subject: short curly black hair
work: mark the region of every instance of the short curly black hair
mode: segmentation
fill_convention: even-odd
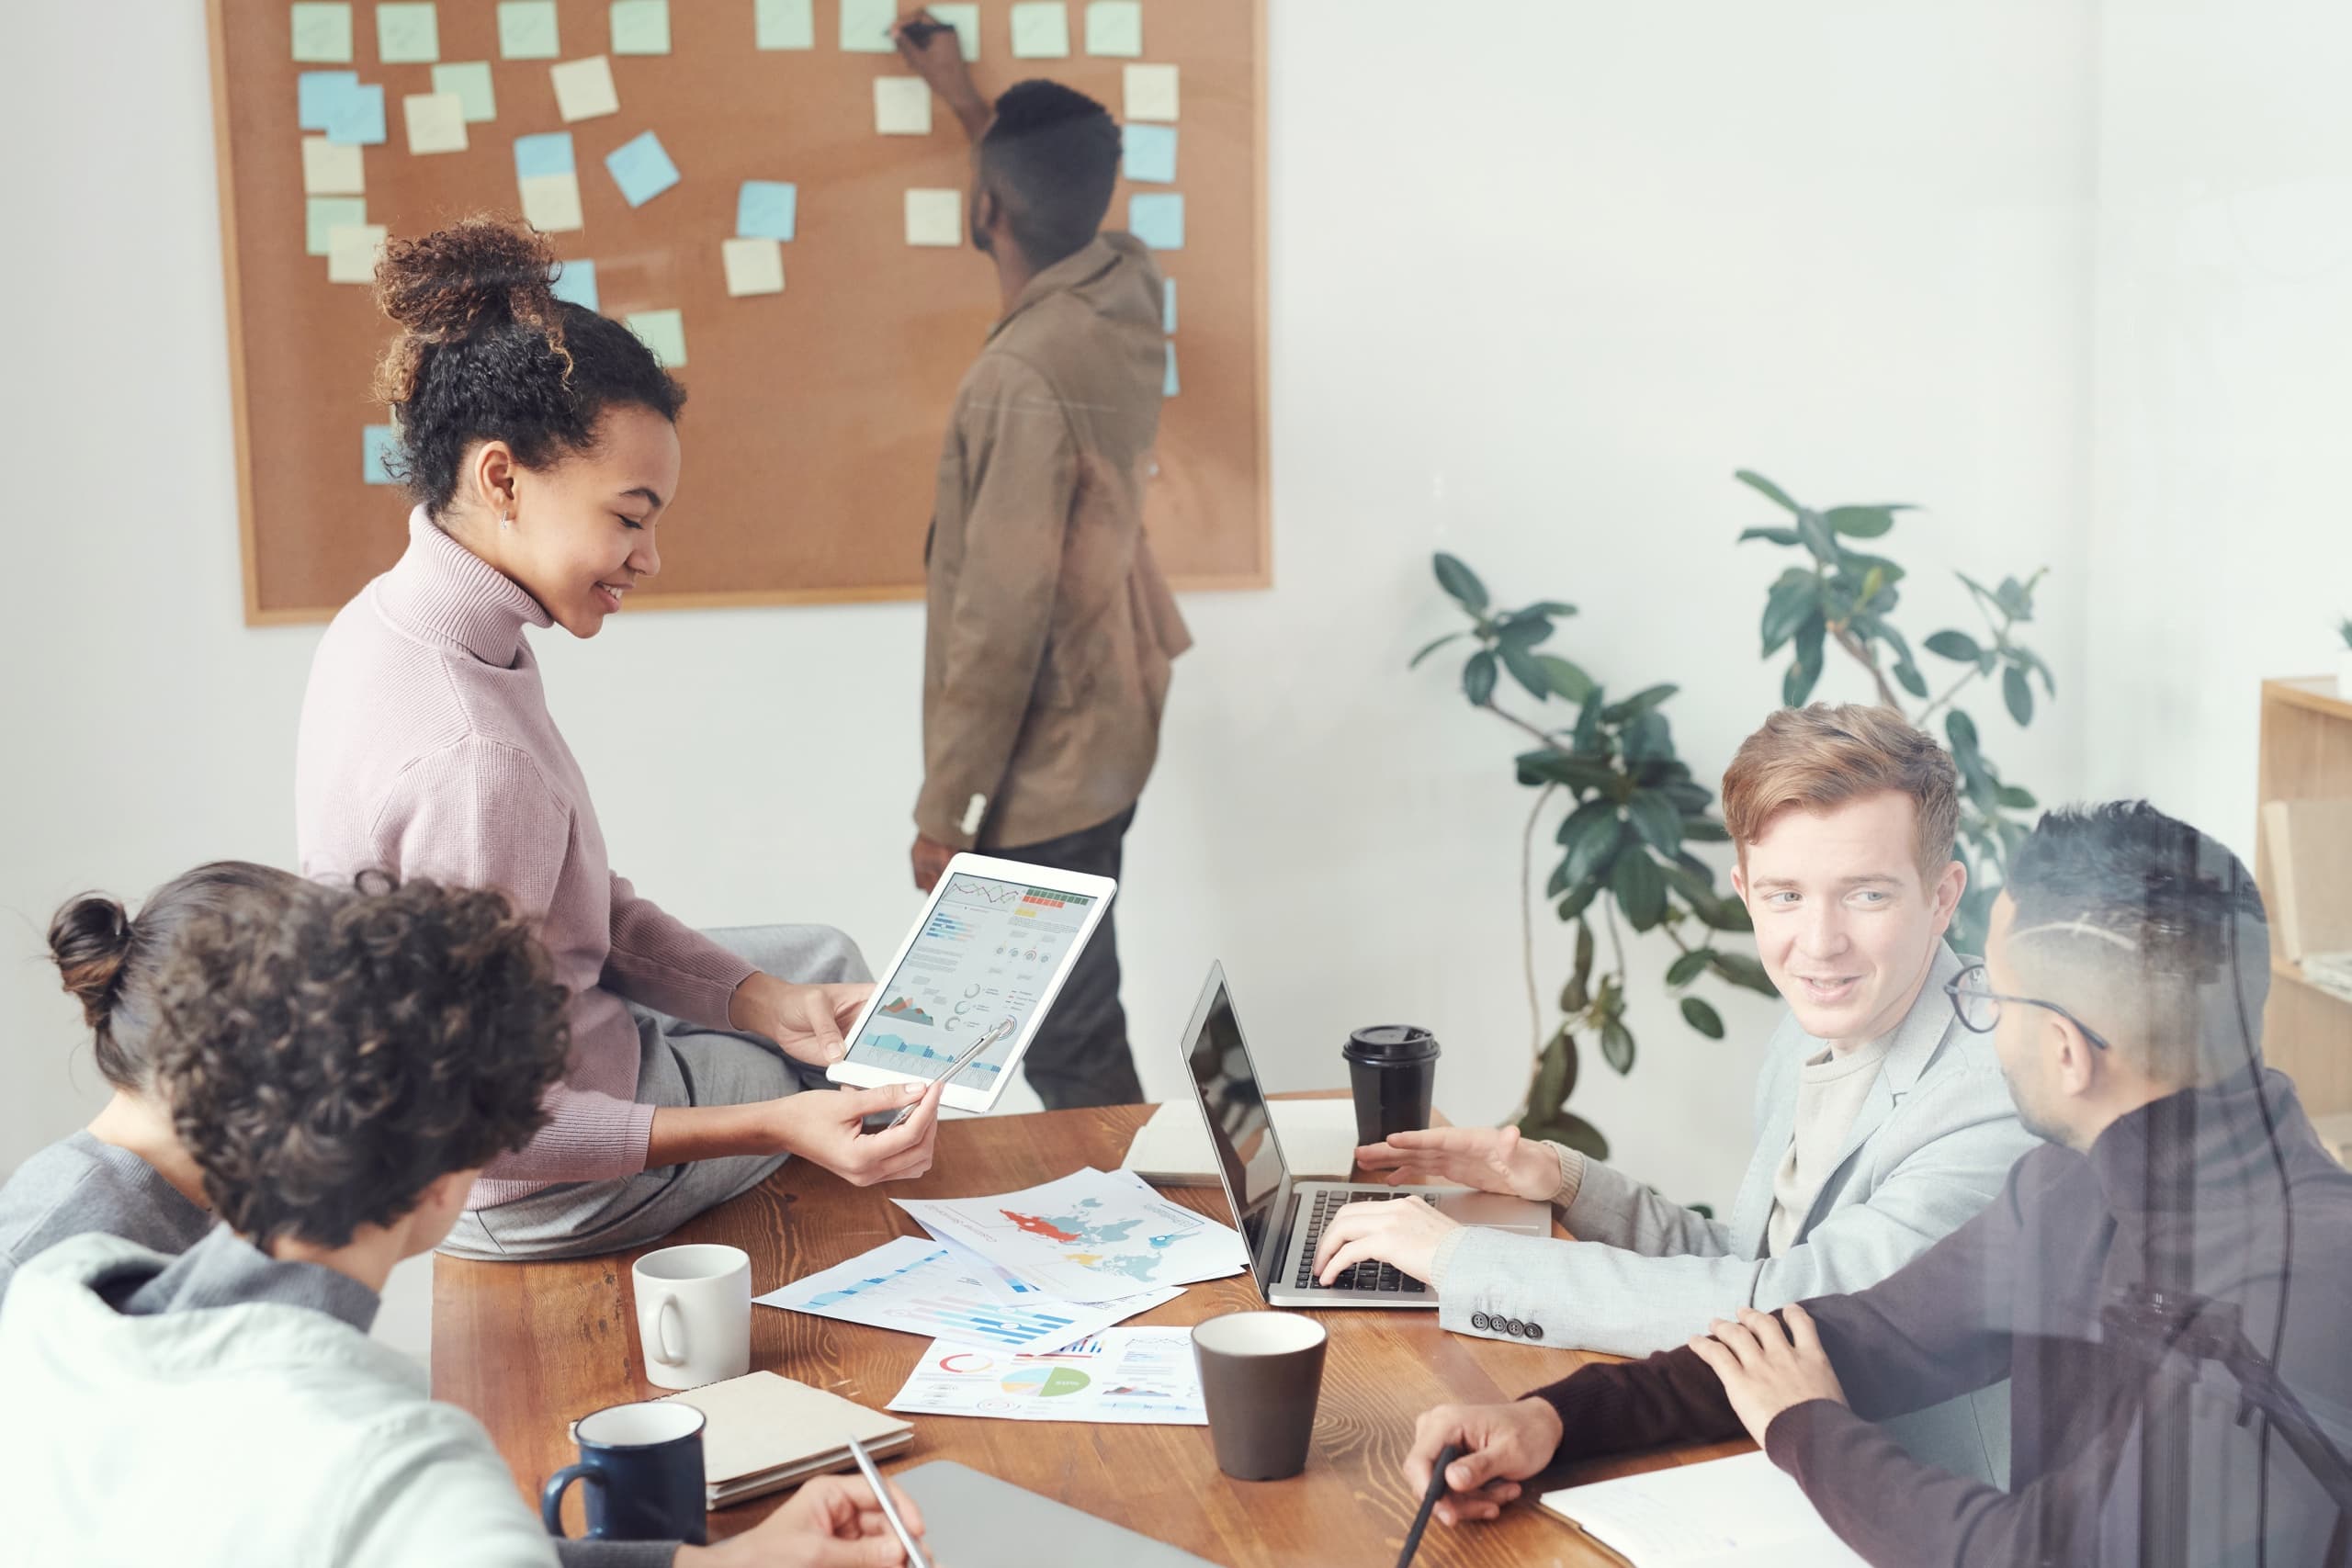
[[[525,1145],[547,1122],[541,1098],[563,1070],[569,1048],[565,989],[554,981],[549,957],[502,895],[369,874],[347,889],[310,883],[247,897],[188,924],[178,935],[157,987],[164,1025],[154,1070],[181,1140],[198,1167],[214,1210],[236,1231],[262,1245],[288,1237],[327,1247],[347,1245],[359,1226],[389,1224],[413,1210],[432,1182]]]
[[[1095,240],[1114,194],[1123,146],[1120,130],[1103,105],[1068,86],[1046,79],[1019,82],[996,99],[992,119],[977,144],[981,175],[1004,207],[1012,231],[1032,266],[1040,270],[1074,254]]]

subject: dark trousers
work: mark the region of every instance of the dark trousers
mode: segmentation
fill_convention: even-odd
[[[1138,1103],[1145,1098],[1133,1064],[1124,1011],[1119,999],[1120,977],[1113,910],[1106,911],[1077,961],[1025,1055],[1025,1076],[1047,1110]],[[1133,807],[1111,820],[1079,832],[1029,846],[982,851],[1012,861],[1115,878],[1121,874],[1124,838],[1135,815]]]

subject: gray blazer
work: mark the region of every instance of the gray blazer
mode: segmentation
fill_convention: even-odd
[[[1960,1027],[1942,988],[1962,962],[1940,943],[1926,985],[1901,1025],[1837,1163],[1784,1253],[1765,1256],[1775,1172],[1792,1139],[1801,1064],[1826,1048],[1786,1014],[1771,1040],[1755,1099],[1756,1144],[1729,1221],[1714,1220],[1668,1200],[1601,1162],[1589,1161],[1565,1221],[1573,1243],[1471,1228],[1453,1247],[1440,1280],[1442,1325],[1455,1331],[1638,1357],[1677,1347],[1743,1304],[1767,1310],[1815,1296],[1849,1292],[1881,1281],[1985,1207],[2000,1190],[2009,1167],[2037,1141],[2019,1125],[1989,1039]],[[2007,1385],[1888,1424],[1919,1459],[1999,1483],[2007,1478]]]

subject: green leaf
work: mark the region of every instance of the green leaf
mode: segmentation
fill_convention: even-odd
[[[1578,1116],[1563,1111],[1551,1119],[1540,1121],[1532,1114],[1520,1123],[1522,1135],[1530,1140],[1547,1140],[1563,1144],[1592,1159],[1604,1160],[1608,1158],[1609,1145],[1604,1136],[1590,1123]]]
[[[1504,640],[1498,644],[1498,649],[1504,666],[1517,682],[1532,696],[1539,701],[1546,700],[1550,694],[1549,678],[1543,667],[1522,644]]]
[[[1537,1073],[1530,1092],[1529,1108],[1531,1114],[1540,1113],[1548,1117],[1557,1112],[1566,1096],[1572,1075],[1576,1044],[1564,1025],[1551,1039],[1540,1058]]]
[[[1752,920],[1744,904],[1737,897],[1726,897],[1717,901],[1713,909],[1702,911],[1702,919],[1711,929],[1727,932],[1741,932],[1753,931]]]
[[[1630,829],[1617,818],[1613,808],[1582,827],[1576,840],[1566,846],[1569,885],[1573,886],[1598,880],[1609,870],[1622,845],[1633,836]]]
[[[2041,676],[2047,695],[2055,697],[2054,678],[2049,667],[2040,655],[2026,648],[2012,644],[2007,650],[2010,659],[2023,668],[2030,669]]]
[[[1682,824],[1684,839],[1689,841],[1710,842],[1727,842],[1731,840],[1727,830],[1719,821],[1686,815]]]
[[[1804,508],[1798,512],[1798,531],[1801,541],[1815,557],[1826,564],[1835,564],[1838,557],[1838,547],[1831,532],[1821,513]]]
[[[1644,689],[1633,696],[1608,706],[1601,715],[1605,722],[1616,725],[1623,725],[1657,707],[1676,694],[1679,687],[1669,683],[1662,683]]]
[[[1449,643],[1470,634],[1463,631],[1456,631],[1439,637],[1428,643],[1413,655],[1408,663],[1408,670],[1418,667],[1431,653]]]
[[[1802,707],[1809,698],[1822,672],[1826,628],[1825,617],[1817,610],[1802,623],[1795,635],[1795,656],[1783,679],[1783,705],[1789,707]]]
[[[1547,899],[1558,897],[1566,892],[1569,885],[1566,862],[1565,858],[1553,871],[1547,879],[1544,894]]]
[[[1626,807],[1630,820],[1643,838],[1661,853],[1671,855],[1679,848],[1682,835],[1680,812],[1670,798],[1660,793],[1638,790],[1627,801]]]
[[[1735,471],[1735,479],[1767,497],[1793,514],[1802,510],[1796,502],[1770,480],[1750,470],[1742,469]]]
[[[1475,705],[1486,706],[1491,699],[1497,680],[1497,663],[1495,655],[1491,651],[1481,650],[1471,657],[1464,666],[1463,675],[1463,689],[1466,697]]]
[[[1777,997],[1778,992],[1759,961],[1745,954],[1718,952],[1711,966],[1717,976],[1730,983],[1770,997]]]
[[[2033,605],[2030,591],[2016,578],[2007,576],[1995,594],[1996,604],[2015,621],[2023,622],[2031,620]]]
[[[1663,874],[1645,850],[1635,844],[1621,848],[1612,869],[1611,889],[1622,910],[1635,932],[1650,930],[1663,919],[1668,903]]]
[[[1573,974],[1577,985],[1588,985],[1593,970],[1596,953],[1596,942],[1589,922],[1580,920],[1578,924]]]
[[[1433,557],[1434,572],[1441,587],[1464,609],[1475,615],[1482,613],[1488,607],[1489,600],[1486,587],[1474,571],[1454,556],[1442,552]]]
[[[1946,722],[1947,734],[1956,757],[1973,756],[1979,750],[1979,739],[1977,729],[1969,715],[1961,709],[1953,708],[1948,712]]]
[[[1662,713],[1653,709],[1638,713],[1623,729],[1623,753],[1629,764],[1641,763],[1660,764],[1673,759],[1673,745],[1669,723]]]
[[[1528,607],[1528,611],[1523,613],[1539,614],[1553,617],[1565,617],[1573,615],[1578,613],[1576,605],[1559,601],[1544,600]]]
[[[1670,987],[1679,987],[1689,984],[1708,968],[1715,954],[1712,948],[1696,948],[1679,954],[1667,970],[1666,982]]]
[[[1572,703],[1582,704],[1597,690],[1596,684],[1581,668],[1568,660],[1546,653],[1532,656],[1544,673],[1547,683],[1553,693]]]
[[[1531,608],[1514,612],[1498,623],[1496,636],[1498,644],[1530,648],[1546,639],[1554,630],[1551,621],[1539,611]]]
[[[1823,516],[1835,532],[1852,537],[1866,538],[1881,536],[1890,531],[1895,521],[1895,513],[1912,508],[1897,503],[1876,505],[1849,505],[1829,509]]]
[[[2031,690],[2023,671],[2013,664],[2003,671],[2003,688],[2006,704],[2012,717],[2021,726],[2030,725],[2035,705]]]
[[[1724,1029],[1721,1017],[1713,1007],[1699,997],[1686,996],[1681,999],[1680,1010],[1685,1020],[1698,1032],[1708,1038],[1717,1040],[1724,1038]]]
[[[1602,1024],[1600,1037],[1601,1050],[1605,1062],[1621,1076],[1629,1073],[1634,1064],[1635,1046],[1634,1037],[1622,1022],[1612,1017]]]
[[[1892,672],[1899,684],[1915,698],[1925,699],[1928,694],[1928,682],[1915,665],[1906,658],[1899,660],[1894,664]]]
[[[1743,543],[1760,538],[1780,546],[1790,547],[1798,545],[1801,541],[1799,534],[1794,529],[1758,526],[1746,529],[1739,535],[1737,542]]]
[[[1947,629],[1929,636],[1924,643],[1928,650],[1946,659],[1960,662],[1974,662],[1982,658],[1983,651],[1973,638],[1965,633],[1953,629]]]
[[[2001,806],[2008,809],[2020,810],[2033,810],[2038,805],[2037,799],[2030,791],[2020,786],[2005,784],[2000,788],[1997,797]]]
[[[1810,573],[1793,572],[1783,576],[1770,592],[1760,623],[1763,656],[1769,658],[1790,640],[1808,615],[1819,614],[1821,586],[1818,579]]]
[[[1578,885],[1563,899],[1557,909],[1557,918],[1564,923],[1576,919],[1587,910],[1602,889],[1599,880],[1590,880]]]
[[[1601,753],[1604,750],[1602,725],[1604,692],[1597,686],[1585,700],[1573,731],[1574,747],[1577,751],[1589,757]]]
[[[1616,818],[1618,808],[1613,800],[1601,798],[1585,801],[1565,817],[1555,833],[1555,841],[1565,848],[1570,846],[1585,832],[1592,829],[1592,824],[1599,818]]]

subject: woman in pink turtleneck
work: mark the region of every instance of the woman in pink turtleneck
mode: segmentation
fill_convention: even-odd
[[[304,874],[339,878],[368,867],[504,891],[533,918],[571,996],[571,1064],[547,1103],[550,1122],[527,1149],[488,1168],[452,1247],[482,1256],[557,1257],[638,1245],[755,1183],[797,1153],[862,1184],[922,1174],[932,1161],[937,1088],[902,1128],[867,1134],[864,1118],[906,1105],[913,1089],[800,1090],[789,1062],[830,1063],[870,985],[794,985],[672,919],[613,873],[583,776],[550,716],[525,628],[554,626],[588,638],[660,565],[656,527],[678,484],[682,454],[673,421],[685,394],[626,327],[551,295],[551,254],[536,233],[480,218],[390,248],[378,274],[379,302],[401,330],[382,362],[378,392],[395,408],[402,438],[401,472],[416,500],[404,556],[341,610],[318,649],[304,705],[297,761],[298,834]]]

